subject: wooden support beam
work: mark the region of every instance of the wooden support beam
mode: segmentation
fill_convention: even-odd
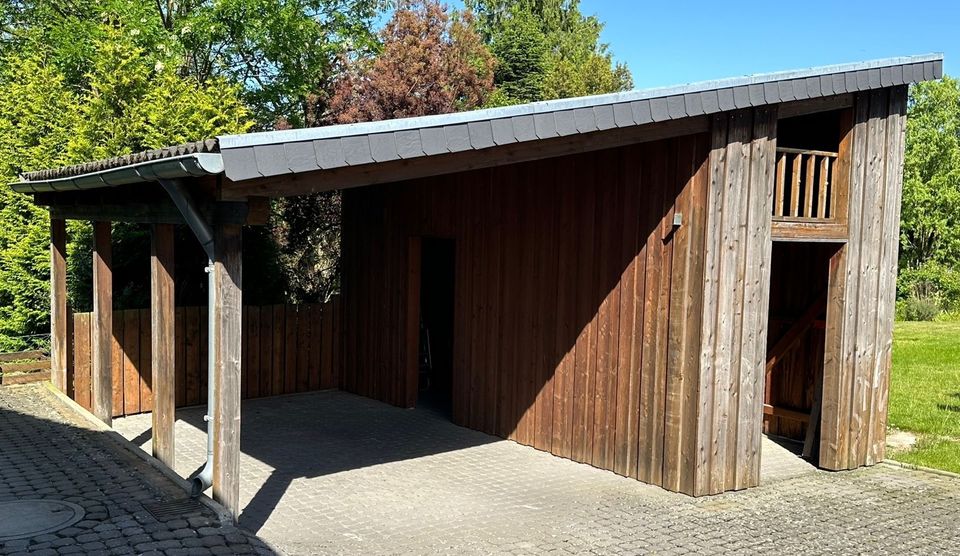
[[[763,404],[763,413],[766,418],[773,417],[782,418],[804,423],[808,422],[810,418],[809,414],[798,411],[780,407],[776,407],[769,404]]]
[[[152,417],[152,454],[173,470],[175,464],[175,444],[174,433],[175,411],[175,311],[174,282],[174,226],[169,224],[155,224],[151,231],[151,335],[153,406]]]
[[[223,225],[215,227],[214,295],[211,318],[215,321],[213,354],[215,366],[214,452],[213,489],[214,498],[236,517],[239,513],[239,486],[241,371],[242,333],[242,227],[235,225]]]
[[[845,243],[848,238],[847,223],[836,220],[823,220],[803,218],[774,217],[771,224],[773,241],[825,242],[832,243]]]
[[[846,93],[844,94],[783,103],[779,105],[779,118],[781,119],[817,113],[827,111],[839,110],[852,107],[854,102],[854,97],[852,93]]]
[[[105,201],[99,197],[80,199],[65,196],[65,194],[48,193],[36,195],[36,203],[49,206],[52,217],[57,219],[74,220],[106,219],[111,221],[146,224],[186,224],[182,215],[173,203],[167,199],[146,202],[134,201]],[[269,218],[269,202],[267,198],[257,197],[240,202],[210,202],[198,203],[198,209],[207,221],[216,224],[266,225]]]
[[[51,380],[54,386],[62,392],[67,393],[67,350],[68,346],[67,327],[68,314],[67,309],[66,274],[66,222],[61,219],[51,219],[50,224],[51,235],[50,252],[51,259],[50,264],[51,337],[50,356],[51,362]]]
[[[106,424],[111,425],[113,412],[112,393],[112,347],[113,343],[111,222],[93,222],[94,231],[93,252],[93,301],[92,350],[92,403],[93,413]]]

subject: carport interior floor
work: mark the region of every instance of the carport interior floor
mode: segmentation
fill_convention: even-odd
[[[526,553],[552,550],[641,553],[677,546],[714,552],[734,546],[742,550],[799,553],[867,551],[885,549],[950,552],[956,548],[945,540],[914,534],[914,527],[900,517],[915,512],[927,528],[950,527],[960,506],[960,481],[882,466],[842,473],[821,472],[772,440],[764,440],[762,485],[745,491],[694,499],[458,426],[432,411],[401,409],[337,390],[244,401],[242,410],[241,509],[240,524],[287,553]],[[204,455],[203,408],[180,408],[176,425],[177,471],[184,476],[196,470]],[[115,430],[149,450],[149,413],[114,420]]]

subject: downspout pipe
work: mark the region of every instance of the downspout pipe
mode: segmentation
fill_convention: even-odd
[[[215,244],[212,229],[199,212],[180,180],[158,179],[158,183],[163,187],[200,243],[208,258],[208,264],[205,268],[208,278],[208,384],[207,409],[204,419],[207,424],[207,454],[204,466],[191,480],[191,497],[197,497],[212,485],[214,442],[214,428],[213,415],[216,401],[215,386],[215,359],[214,355],[215,321],[213,317],[215,310],[215,278],[214,274]]]

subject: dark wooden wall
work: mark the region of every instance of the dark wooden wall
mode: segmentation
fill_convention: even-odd
[[[700,135],[396,184],[344,191],[343,249],[345,350],[344,389],[402,406],[416,403],[415,339],[418,236],[435,236],[455,239],[456,269],[453,419],[457,423],[651,483],[680,485],[680,476],[692,461],[695,444],[691,435],[680,459],[680,437],[695,433],[699,320],[704,210],[708,180],[709,135]],[[674,212],[682,213],[683,226],[673,228]],[[693,492],[692,478],[683,489]]]

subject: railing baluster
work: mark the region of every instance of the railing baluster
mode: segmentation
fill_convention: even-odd
[[[777,158],[777,164],[776,183],[774,205],[774,214],[777,216],[784,216],[784,203],[785,205],[784,193],[786,177],[786,158],[788,156],[784,153],[778,153]]]
[[[800,182],[803,153],[798,153],[794,156],[793,163],[791,181],[791,197],[789,209],[787,216],[791,216],[795,217],[799,216],[800,200]]]
[[[828,218],[827,207],[828,189],[830,182],[829,178],[830,166],[830,158],[826,156],[822,156],[820,162],[819,198],[818,201],[818,218]],[[834,216],[830,212],[829,217]]]
[[[813,205],[815,182],[816,161],[817,155],[809,154],[806,158],[807,163],[806,168],[805,193],[804,191],[805,202],[803,216],[808,217],[813,217]]]

